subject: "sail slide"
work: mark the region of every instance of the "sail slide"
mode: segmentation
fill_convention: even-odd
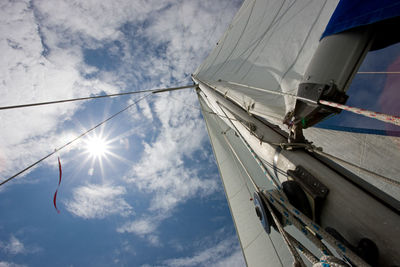
[[[319,240],[311,242],[300,233],[305,232],[330,243],[338,252],[334,255],[357,266],[366,266],[364,260],[375,266],[393,266],[399,261],[400,235],[399,219],[400,181],[399,176],[400,142],[398,137],[370,135],[315,128],[311,126],[335,111],[325,113],[299,130],[306,140],[293,138],[291,124],[296,126],[303,117],[299,116],[287,123],[288,114],[306,114],[308,102],[320,109],[319,103],[301,95],[307,89],[307,82],[319,85],[334,84],[345,103],[345,94],[366,53],[371,49],[376,49],[371,28],[359,27],[377,21],[398,18],[400,11],[391,12],[389,1],[382,1],[389,12],[388,16],[371,12],[381,18],[364,17],[341,28],[336,18],[344,18],[340,12],[358,4],[352,1],[325,0],[294,1],[274,0],[246,0],[215,48],[193,74],[193,81],[198,85],[197,92],[218,167],[247,266],[289,266],[299,258],[290,248],[290,238],[285,235],[285,230],[293,236],[319,259],[322,250],[314,246]],[[274,192],[280,192],[280,186],[290,180],[301,185],[311,206],[312,212],[307,218],[284,205],[285,199],[274,198]],[[294,212],[300,227],[288,219],[283,229],[269,231],[263,228],[264,216],[257,211],[257,195],[263,203],[269,203],[277,210],[279,200],[283,209],[276,212],[283,216],[291,217],[285,211]],[[377,245],[380,257],[367,258],[375,253],[360,247],[365,237]],[[299,100],[306,102],[305,107],[298,109]],[[375,8],[373,1],[365,1],[370,8]],[[266,208],[268,214],[275,214],[272,208]],[[274,218],[275,226],[280,224]],[[332,232],[326,234],[326,227]]]

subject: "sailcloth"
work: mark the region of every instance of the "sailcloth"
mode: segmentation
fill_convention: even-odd
[[[286,113],[294,108],[294,98],[268,93],[264,89],[287,93],[296,94],[298,85],[318,45],[321,36],[336,6],[339,1],[321,1],[317,0],[311,1],[261,1],[249,0],[244,2],[228,29],[218,43],[216,47],[196,71],[194,75],[234,101],[253,114],[261,116],[274,124],[281,124]]]
[[[247,149],[239,138],[229,126],[209,109],[209,108],[200,97],[200,102],[212,146],[224,187],[229,206],[244,255],[247,266],[291,266],[292,263],[290,255],[280,235],[272,230],[270,236],[266,234],[254,210],[254,205],[252,200],[255,189],[250,180],[246,172],[250,174],[252,178],[256,180],[258,186],[265,189],[272,189],[272,187],[265,177],[263,173]],[[300,240],[302,243],[312,247],[309,241],[291,226],[284,229]],[[318,256],[318,252],[315,249],[313,252]]]
[[[255,188],[249,177],[253,179],[259,188],[271,190],[271,185],[239,136],[235,133],[236,129],[232,120],[238,120],[227,108],[222,108],[211,91],[215,91],[236,104],[249,114],[287,130],[282,122],[287,112],[294,109],[295,99],[287,94],[296,95],[298,87],[326,28],[339,2],[335,0],[286,1],[282,0],[246,0],[240,9],[227,30],[211,53],[193,74],[194,81],[199,83],[200,87],[199,99],[233,219],[246,262],[250,266],[290,266],[292,262],[290,255],[280,236],[274,231],[267,235],[254,211],[254,205],[251,201]],[[376,173],[399,182],[400,139],[396,137],[344,132],[315,128],[309,128],[304,133],[307,139],[322,147],[325,152],[342,159],[341,161],[330,160],[332,164],[340,165],[345,171],[356,177],[365,190],[376,189],[375,193],[395,209],[399,209],[400,190],[371,174]],[[273,162],[275,150],[268,152],[258,139],[263,138],[248,132],[247,138],[269,172],[281,181],[287,179],[286,174],[278,171]],[[346,211],[339,208],[347,202],[341,198],[347,194],[337,189],[333,190],[334,185],[333,181],[324,180],[332,187],[331,198],[327,206],[336,209],[342,217],[347,216]],[[382,238],[380,246],[385,248],[381,255],[396,253],[389,234]],[[313,249],[308,242],[292,225],[284,228],[308,248]],[[334,226],[358,230],[356,226],[343,225],[340,220],[336,218],[326,223]],[[295,169],[295,165],[285,162],[287,169]],[[356,207],[366,213],[363,202]],[[361,222],[356,218],[345,218],[355,223]],[[370,229],[361,224],[365,235]],[[307,164],[306,160],[300,159],[300,164]],[[331,215],[330,210],[326,209],[324,214]],[[355,189],[360,198],[363,194]],[[353,166],[342,163],[349,161]],[[382,209],[382,213],[387,214],[387,210]],[[323,173],[331,170],[321,169]],[[278,142],[285,142],[284,137]],[[367,170],[363,171],[353,165]],[[314,255],[320,255],[314,250]],[[244,132],[244,125],[240,131]]]

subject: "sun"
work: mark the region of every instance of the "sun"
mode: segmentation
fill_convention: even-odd
[[[106,139],[101,137],[102,136],[93,136],[89,138],[88,138],[86,142],[86,152],[94,158],[96,158],[100,159],[106,156],[110,152],[109,149],[110,149],[108,143]]]

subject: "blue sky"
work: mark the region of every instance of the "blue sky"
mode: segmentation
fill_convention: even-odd
[[[368,52],[360,67],[359,72],[354,78],[347,92],[348,97],[347,105],[384,113],[394,115],[398,115],[398,107],[399,95],[397,92],[397,85],[399,81],[398,74],[369,74],[361,72],[398,72],[400,61],[400,44],[395,44],[383,49]],[[328,128],[335,126],[351,128],[355,131],[366,132],[387,135],[400,136],[400,127],[374,119],[347,112],[342,112],[338,115],[330,118],[320,123],[319,126]]]
[[[152,96],[73,145],[62,151],[0,189],[0,266],[244,266],[243,259],[199,108],[195,93],[190,89]],[[215,45],[241,4],[241,0],[199,1],[194,0],[174,1],[170,0],[130,1],[16,1],[3,1],[0,5],[0,32],[2,57],[0,61],[0,106],[111,93],[184,85],[192,83],[190,76]],[[134,101],[137,97],[123,97],[0,112],[0,177],[4,178],[10,176]],[[349,94],[349,104],[392,114],[398,103],[397,99],[385,96],[385,91],[397,90],[394,81],[376,76],[357,75]],[[397,71],[399,54],[398,44],[385,52],[387,56],[382,57],[379,51],[370,53],[360,71],[385,71],[390,64]],[[325,125],[380,129],[387,129],[382,125],[344,113],[326,121]],[[91,157],[87,147],[88,139],[99,136],[108,142],[108,154],[100,159]],[[61,213],[57,214],[52,202],[58,179],[57,155],[62,159],[63,179],[58,195],[58,203]],[[377,88],[383,88],[382,96],[376,101]]]
[[[150,97],[74,145],[62,151],[0,189],[0,266],[243,266],[244,263],[208,139],[195,94],[190,89]],[[1,68],[0,105],[6,105],[49,100],[190,84],[190,75],[212,49],[240,6],[241,1],[100,1],[3,1],[0,5]],[[7,177],[30,164],[132,102],[136,97],[124,97],[1,112],[0,117],[0,177]],[[89,156],[86,141],[94,136],[102,136],[109,144],[109,153],[100,160]],[[61,213],[57,214],[52,202],[58,179],[57,155],[62,160],[63,178],[58,194],[57,203]]]

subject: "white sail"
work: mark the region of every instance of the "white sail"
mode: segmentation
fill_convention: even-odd
[[[377,177],[373,173],[379,174],[381,176],[389,178],[394,180],[400,182],[400,176],[399,178],[400,168],[399,162],[400,156],[400,137],[388,136],[369,134],[356,133],[323,129],[313,127],[305,130],[305,135],[308,139],[313,141],[316,146],[322,147],[325,152],[344,161],[333,160],[338,164],[360,177],[366,182],[371,185],[378,188],[392,197],[398,202],[400,198],[400,192],[397,187]],[[362,169],[352,166],[354,164]],[[347,161],[352,165],[346,164]],[[396,208],[400,208],[398,204]]]
[[[376,177],[356,167],[350,167],[342,162],[335,162],[362,179],[364,183],[383,191],[393,200],[392,207],[377,201],[357,185],[341,176],[338,172],[303,151],[290,152],[277,149],[276,144],[288,141],[284,137],[271,128],[266,130],[260,121],[265,120],[281,127],[286,113],[294,109],[295,100],[286,94],[297,94],[297,89],[319,44],[320,38],[338,2],[334,0],[328,1],[257,1],[247,0],[243,5],[217,46],[195,72],[192,78],[200,87],[200,101],[222,180],[245,258],[248,266],[289,266],[292,261],[287,249],[282,240],[274,230],[268,237],[255,214],[253,202],[249,201],[255,189],[250,180],[250,176],[260,189],[270,189],[269,182],[253,157],[237,134],[241,135],[268,170],[282,182],[287,179],[286,171],[302,166],[329,188],[330,192],[321,215],[321,227],[331,226],[345,234],[353,243],[366,236],[376,241],[381,253],[384,263],[395,262],[396,249],[399,245],[397,239],[391,239],[391,234],[399,234],[398,217],[391,208],[398,207],[399,191]],[[397,138],[341,132],[311,128],[305,132],[306,138],[318,146],[322,146],[325,152],[382,176],[392,178],[397,176],[399,169],[396,163],[400,157]],[[237,112],[223,105],[224,96],[227,100],[224,104],[234,103],[243,109]],[[284,227],[287,231],[297,235],[296,231],[289,227]],[[247,123],[253,123],[256,130],[251,130]],[[391,233],[382,231],[385,227],[390,227]],[[307,240],[301,237],[297,239],[306,244]],[[372,150],[379,152],[370,154],[364,152]],[[258,123],[253,114],[261,118]],[[369,209],[374,210],[374,214],[369,214]],[[377,217],[386,219],[377,222]],[[272,133],[265,137],[264,132]],[[247,117],[241,122],[239,118]],[[275,171],[280,168],[281,174]],[[347,68],[354,69],[354,65]]]
[[[251,201],[255,189],[246,172],[256,181],[258,186],[265,189],[272,189],[271,185],[243,143],[231,128],[222,120],[205,104],[204,100],[200,98],[200,103],[215,157],[217,162],[232,216],[246,262],[248,266],[289,266],[293,263],[291,257],[280,235],[276,231],[272,231],[270,235],[267,235],[255,213],[253,201]],[[309,241],[305,238],[292,226],[285,229],[289,232],[311,248],[312,246]],[[318,252],[314,247],[313,252],[319,256]]]
[[[296,94],[298,85],[318,45],[321,36],[338,2],[334,0],[324,1],[285,1],[281,0],[269,1],[261,1],[249,0],[244,2],[225,34],[218,43],[216,47],[196,71],[194,75],[230,98],[253,114],[259,115],[279,125],[288,110],[293,109],[294,99],[268,93],[261,89]],[[241,84],[245,86],[236,85],[231,83]]]

